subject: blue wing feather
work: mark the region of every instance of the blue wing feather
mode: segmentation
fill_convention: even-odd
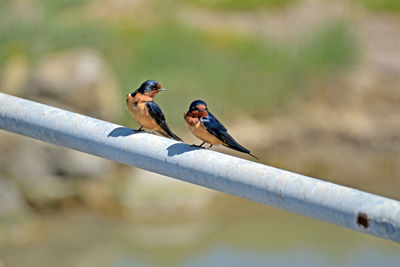
[[[181,141],[181,139],[173,133],[167,125],[165,117],[160,108],[155,102],[150,101],[145,103],[150,115],[163,130],[171,137],[178,141]]]
[[[250,153],[249,150],[248,150],[235,141],[228,133],[226,128],[218,121],[216,117],[209,113],[210,114],[206,117],[201,119],[202,123],[206,127],[207,131],[223,142],[225,145],[233,149],[246,153]]]
[[[219,132],[227,132],[227,130],[218,120],[213,114],[209,113],[210,114],[206,117],[201,119],[201,120],[206,127],[208,131]]]

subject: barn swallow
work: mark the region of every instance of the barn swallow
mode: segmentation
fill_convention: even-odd
[[[196,100],[191,103],[188,111],[184,114],[184,118],[189,128],[194,135],[204,142],[198,146],[202,147],[205,142],[210,144],[209,149],[214,145],[223,145],[232,149],[236,150],[240,152],[246,153],[258,160],[260,159],[253,155],[248,150],[235,141],[228,133],[226,128],[217,120],[217,118],[208,111],[207,105],[204,101],[200,100]]]
[[[152,99],[160,92],[165,90],[161,85],[161,84],[153,80],[148,80],[143,82],[139,88],[130,94],[127,95],[126,103],[129,111],[132,116],[141,126],[138,130],[141,131],[143,127],[156,131],[165,136],[170,137],[178,141],[183,141],[171,131],[167,124],[165,117],[160,108]]]

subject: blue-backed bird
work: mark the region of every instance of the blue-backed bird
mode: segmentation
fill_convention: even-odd
[[[127,107],[132,117],[142,126],[137,130],[141,131],[143,127],[157,132],[167,137],[170,137],[178,141],[182,140],[172,132],[168,126],[165,117],[160,108],[153,100],[156,95],[161,91],[165,90],[161,85],[161,84],[153,80],[148,80],[143,82],[140,87],[133,92],[127,95],[126,101]]]
[[[249,150],[248,150],[235,141],[228,133],[226,128],[219,122],[215,116],[208,111],[207,105],[204,101],[200,100],[195,100],[190,104],[189,109],[184,115],[184,118],[191,132],[197,137],[204,142],[198,146],[201,147],[206,143],[210,144],[209,149],[214,145],[223,145],[230,148],[241,152],[246,153],[255,158],[259,160],[256,156],[252,155]]]

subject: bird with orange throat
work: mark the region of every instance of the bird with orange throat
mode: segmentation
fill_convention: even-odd
[[[173,138],[178,141],[181,141],[181,139],[171,131],[167,124],[165,117],[160,108],[154,101],[154,97],[160,92],[165,90],[161,85],[161,84],[153,80],[148,80],[143,82],[140,87],[133,92],[127,95],[126,103],[129,111],[132,116],[141,126],[138,130],[141,131],[143,127],[159,133],[164,136]]]
[[[214,115],[209,112],[207,105],[204,101],[200,100],[196,100],[191,103],[188,111],[184,114],[184,118],[190,130],[195,136],[204,142],[198,146],[201,147],[206,143],[210,144],[209,149],[214,145],[223,145],[234,150],[241,152],[246,153],[258,160],[260,159],[253,155],[248,150],[242,146],[232,138],[232,136],[228,134],[227,130],[217,119]]]

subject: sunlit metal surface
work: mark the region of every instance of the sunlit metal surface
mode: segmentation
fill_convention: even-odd
[[[150,134],[135,131],[129,128],[60,109],[0,93],[0,128],[47,142],[88,153],[129,165],[165,175],[202,186],[287,210],[300,214],[394,241],[400,242],[400,202],[390,199],[290,172],[254,162],[212,151],[191,146],[186,144]]]

